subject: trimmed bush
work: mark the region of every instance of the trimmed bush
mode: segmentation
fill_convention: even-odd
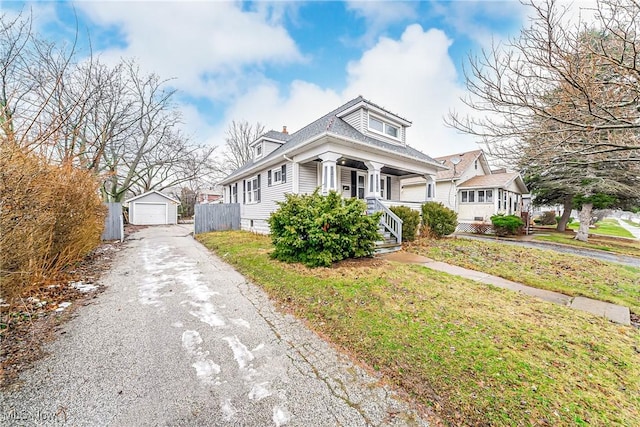
[[[457,214],[452,210],[437,202],[428,202],[423,204],[421,208],[422,212],[422,223],[425,228],[428,235],[439,238],[453,233],[457,226]]]
[[[524,226],[524,221],[519,217],[515,215],[509,215],[499,214],[491,217],[492,222],[495,234],[499,236],[503,236],[521,234]]]
[[[394,206],[389,209],[395,214],[403,221],[402,228],[402,241],[414,241],[420,224],[420,213],[406,206]]]
[[[543,225],[556,225],[557,221],[556,220],[556,216],[554,211],[545,211],[547,212],[543,212],[540,218],[540,224]]]
[[[380,239],[378,228],[380,214],[366,215],[366,204],[360,199],[343,199],[340,194],[333,192],[323,197],[316,190],[312,195],[287,194],[285,202],[279,202],[279,209],[271,214],[269,221],[274,248],[273,257],[286,262],[300,262],[310,267],[329,266],[334,262],[349,258],[356,258],[374,255],[375,241]]]

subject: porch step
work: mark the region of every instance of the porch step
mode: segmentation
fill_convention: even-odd
[[[401,245],[396,242],[392,242],[394,243],[386,243],[376,244],[375,253],[376,254],[380,254],[394,252],[398,251],[401,249]]]

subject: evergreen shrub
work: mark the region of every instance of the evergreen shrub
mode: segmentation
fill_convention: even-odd
[[[504,236],[511,235],[522,234],[523,229],[524,225],[524,221],[519,217],[515,215],[509,215],[499,214],[491,217],[492,222],[495,234],[499,236]]]
[[[420,213],[406,206],[394,206],[389,209],[395,214],[403,221],[402,226],[402,237],[403,241],[414,241],[420,224]]]
[[[272,257],[287,262],[299,262],[311,267],[328,266],[335,262],[348,258],[359,258],[373,255],[376,241],[380,239],[378,228],[380,214],[366,215],[366,204],[360,199],[343,199],[339,193],[333,191],[326,196],[320,195],[317,190],[310,195],[287,194],[285,201],[279,203],[279,209],[272,213],[268,221],[270,226],[272,240],[275,247]]]
[[[428,235],[439,238],[453,233],[457,226],[457,214],[452,210],[437,202],[428,202],[423,204],[421,208],[422,212],[422,223]]]

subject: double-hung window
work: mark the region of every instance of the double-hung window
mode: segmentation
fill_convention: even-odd
[[[258,175],[246,181],[246,199],[247,203],[255,203],[259,202],[259,195],[260,185]]]

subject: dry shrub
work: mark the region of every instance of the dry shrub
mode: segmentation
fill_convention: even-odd
[[[472,223],[471,225],[472,233],[477,234],[487,234],[492,231],[492,224],[487,223],[483,222],[478,222],[480,223]]]
[[[79,261],[99,244],[104,224],[105,211],[98,193],[98,183],[90,172],[74,168],[71,164],[55,165],[32,153],[28,153],[6,142],[0,142],[0,290],[3,298],[10,300],[59,277],[65,268]]]

